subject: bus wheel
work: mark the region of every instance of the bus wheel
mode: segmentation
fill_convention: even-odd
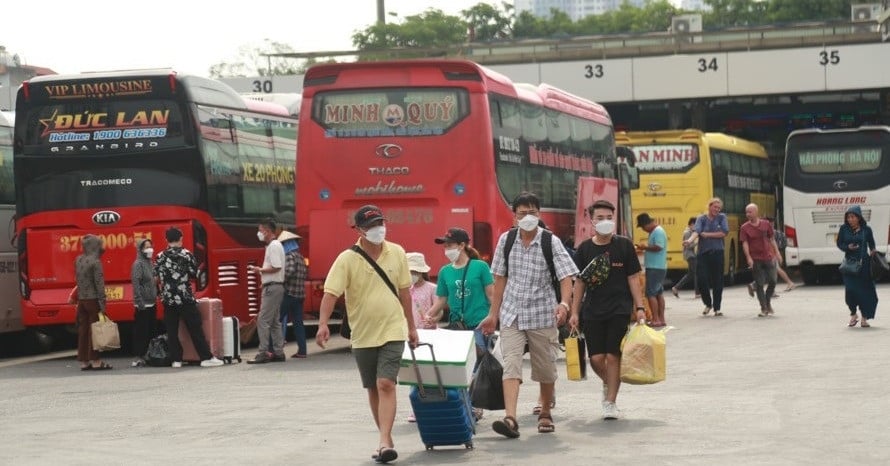
[[[737,262],[736,247],[733,242],[730,249],[729,260],[729,265],[725,281],[726,285],[730,286],[734,284],[736,279],[737,269]]]

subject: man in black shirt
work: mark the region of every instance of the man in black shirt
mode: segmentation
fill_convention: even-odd
[[[582,272],[575,281],[569,323],[570,327],[577,328],[580,322],[586,340],[591,366],[603,382],[602,418],[607,420],[618,419],[620,415],[616,402],[620,384],[620,343],[626,332],[634,307],[636,320],[641,321],[646,318],[640,281],[641,267],[632,241],[626,237],[615,235],[614,205],[605,200],[598,200],[587,209],[595,230],[595,235],[581,243],[575,253],[574,261]]]

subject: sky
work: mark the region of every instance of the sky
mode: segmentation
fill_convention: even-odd
[[[40,7],[26,1],[6,1],[0,9],[5,19],[0,30],[0,42],[10,54],[18,54],[24,64],[49,68],[62,74],[96,71],[169,67],[183,73],[207,76],[210,66],[223,62],[238,62],[241,47],[259,48],[266,39],[290,45],[298,52],[353,50],[351,34],[376,22],[376,0],[269,0],[254,2],[211,2],[204,0],[155,0],[139,3],[104,0],[76,0],[68,2],[53,2]],[[385,9],[402,17],[418,14],[429,8],[436,8],[454,16],[483,0],[385,0]],[[500,0],[488,3],[500,5]]]

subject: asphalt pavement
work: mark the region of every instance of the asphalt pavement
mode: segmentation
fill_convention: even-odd
[[[878,465],[890,463],[890,398],[886,395],[890,382],[890,316],[885,309],[890,301],[890,284],[879,284],[879,310],[871,328],[848,328],[842,286],[800,287],[774,301],[775,317],[757,317],[759,307],[742,286],[728,288],[724,294],[723,317],[701,316],[703,305],[686,292],[678,299],[667,293],[667,377],[663,383],[645,386],[622,385],[618,403],[624,417],[616,421],[601,421],[600,383],[590,370],[588,381],[568,382],[561,360],[553,434],[537,434],[532,410],[538,394],[536,384],[526,382],[520,390],[520,439],[511,441],[492,432],[490,424],[504,412],[487,412],[478,425],[473,450],[443,446],[426,452],[415,425],[408,423],[408,387],[399,385],[399,404],[394,436],[400,457],[394,464],[537,465],[541,464],[678,465]],[[347,342],[336,336],[324,352],[311,343],[308,359],[261,365],[236,364],[217,368],[129,368],[130,357],[118,353],[109,358],[115,370],[82,373],[70,353],[5,361],[0,368],[0,465],[186,464],[191,465],[292,464],[367,465],[378,438]],[[287,354],[295,352],[294,343],[288,343]],[[245,358],[253,357],[255,349],[247,349]]]

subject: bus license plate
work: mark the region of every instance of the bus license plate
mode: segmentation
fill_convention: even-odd
[[[113,286],[111,287],[105,287],[106,300],[110,301],[119,300],[123,300],[123,286]]]

